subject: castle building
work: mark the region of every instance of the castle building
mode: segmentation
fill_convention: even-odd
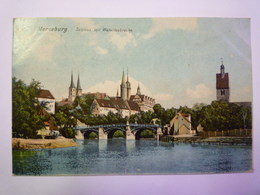
[[[141,92],[139,84],[138,85],[137,91],[136,95],[131,95],[130,97],[130,101],[137,103],[140,108],[140,110],[145,112],[149,111],[153,111],[153,108],[156,103],[155,104],[155,99],[152,98],[148,96],[144,95],[141,94]]]
[[[92,114],[97,116],[98,115],[108,115],[109,112],[111,112],[115,114],[117,113],[121,115],[123,117],[128,117],[134,114],[136,114],[140,112],[140,109],[138,105],[134,102],[132,102],[128,100],[118,99],[113,98],[109,99],[94,99],[94,100],[91,106]]]
[[[155,104],[155,99],[152,98],[148,96],[141,94],[139,83],[138,86],[136,95],[131,95],[131,84],[129,80],[128,71],[127,73],[127,78],[123,70],[122,78],[120,86],[120,97],[118,91],[118,89],[115,97],[97,98],[94,100],[91,106],[92,114],[95,115],[106,115],[110,112],[114,113],[118,113],[122,115],[123,117],[128,116],[128,117],[134,114],[138,113],[142,111],[146,112],[147,111],[153,111],[153,107]]]
[[[96,92],[98,93],[83,93],[80,83],[80,78],[78,74],[77,87],[75,85],[73,79],[73,73],[71,73],[71,80],[69,88],[69,94],[68,98],[64,99],[57,104],[60,106],[71,105],[77,96],[81,97],[82,96],[90,96],[94,97],[94,101],[92,102],[91,109],[93,115],[107,115],[109,112],[121,114],[123,117],[132,115],[138,113],[142,111],[153,111],[153,107],[155,104],[155,99],[148,96],[142,94],[140,88],[139,83],[138,86],[136,95],[131,95],[131,85],[127,70],[127,75],[123,72],[120,87],[120,96],[118,89],[115,97],[111,97],[104,93]]]
[[[227,73],[225,73],[225,68],[222,60],[222,63],[220,67],[220,73],[217,73],[216,76],[216,95],[217,101],[225,101],[229,102],[230,93],[229,82],[229,74]]]
[[[124,70],[123,72],[122,79],[120,87],[121,91],[121,96],[116,98],[120,98],[123,100],[128,100],[128,101],[137,103],[140,108],[140,111],[145,111],[143,112],[149,111],[153,111],[153,107],[155,104],[155,99],[152,98],[148,96],[141,94],[139,83],[138,86],[136,95],[131,95],[131,84],[129,80],[128,73],[127,71],[127,80],[125,77]],[[117,95],[118,97],[118,94]]]

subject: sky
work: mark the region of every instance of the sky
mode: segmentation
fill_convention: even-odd
[[[123,71],[128,74],[132,89],[132,94],[135,94],[139,82],[141,93],[155,98],[156,102],[167,108],[183,106],[192,106],[196,103],[205,103],[209,104],[216,99],[216,73],[220,72],[221,60],[225,66],[225,72],[229,72],[230,102],[245,101],[252,101],[252,75],[250,33],[250,19],[244,18],[104,18],[15,18],[14,23],[13,48],[13,64],[12,68],[13,76],[29,84],[32,79],[40,81],[43,89],[49,89],[57,101],[68,97],[71,74],[73,72],[75,85],[79,74],[83,93],[92,92],[104,92],[113,97],[119,89]]]

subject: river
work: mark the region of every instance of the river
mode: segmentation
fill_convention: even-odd
[[[13,174],[16,175],[103,175],[142,174],[183,174],[206,173],[217,173],[246,172],[252,170],[252,146],[226,145],[204,144],[196,144],[172,143],[158,142],[154,140],[135,140],[112,139],[108,140],[86,140],[76,141],[81,145],[77,147],[49,149],[27,150],[13,150]]]

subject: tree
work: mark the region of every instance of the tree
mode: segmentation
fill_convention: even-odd
[[[62,135],[63,136],[67,138],[74,138],[75,136],[75,132],[72,127],[62,127],[64,128],[60,128],[60,132]]]
[[[162,119],[163,115],[165,111],[165,107],[164,109],[160,104],[155,104],[153,108],[154,112],[154,113],[157,117],[158,118]]]
[[[149,124],[154,117],[155,119],[155,116],[153,112],[149,111],[147,112],[141,112],[130,116],[129,118],[129,122],[132,123],[147,124]]]
[[[207,130],[226,130],[230,129],[243,128],[244,126],[244,122],[245,120],[245,124],[247,123],[250,128],[251,120],[251,116],[250,114],[251,112],[249,108],[244,113],[248,113],[249,117],[248,117],[243,120],[243,111],[243,107],[235,104],[222,101],[214,101],[211,103],[212,104],[205,107],[201,110],[200,122],[203,127]]]
[[[192,127],[196,128],[200,123],[199,124],[201,117],[202,109],[208,105],[204,103],[196,103],[196,105],[195,103],[191,109],[192,110],[191,119]]]
[[[252,111],[251,107],[242,107],[241,105],[241,112],[243,123],[243,127],[244,129],[248,128],[251,129],[252,127]]]
[[[161,122],[163,126],[167,124],[169,124],[169,123],[173,117],[174,117],[177,112],[177,109],[173,108],[169,108],[171,109],[166,109],[161,120],[163,122]]]
[[[91,114],[91,104],[93,103],[94,97],[90,95],[86,95],[79,97],[79,96],[75,98],[73,105],[75,107],[79,106],[78,105],[82,108],[83,114],[89,114],[87,115]]]
[[[33,138],[37,138],[37,130],[38,130],[44,127],[44,121],[46,121],[45,117],[39,114],[39,113],[42,108],[39,103],[36,97],[38,96],[40,88],[40,82],[33,80],[31,82],[28,86],[22,81],[16,79],[14,76],[12,79],[12,90],[13,94],[12,101],[12,123],[13,137]]]
[[[151,130],[143,130],[140,134],[140,138],[153,138],[154,136],[154,132]]]
[[[193,110],[191,111],[198,111],[202,110],[203,106],[204,107],[208,105],[204,103],[195,103],[191,109]]]
[[[73,107],[68,105],[64,105],[66,106],[59,107],[59,108],[54,116],[56,123],[60,128],[60,132],[64,137],[71,138],[75,137],[75,132],[73,129],[73,127],[75,127],[77,123],[77,119],[74,117],[73,112]]]
[[[178,112],[184,113],[187,114],[192,114],[192,109],[186,106],[180,106],[178,110]]]

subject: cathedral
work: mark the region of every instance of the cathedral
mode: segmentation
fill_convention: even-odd
[[[67,99],[60,102],[60,105],[70,104],[74,101],[77,96],[91,95],[95,98],[91,106],[92,114],[95,115],[106,115],[110,112],[122,114],[123,117],[138,113],[142,111],[146,112],[147,111],[153,111],[153,107],[155,104],[155,99],[152,98],[141,93],[141,89],[138,83],[137,91],[135,95],[131,95],[131,82],[130,84],[128,73],[125,75],[123,70],[122,78],[120,86],[120,95],[117,93],[115,97],[110,97],[105,93],[88,93],[84,94],[81,87],[80,83],[80,79],[79,74],[77,80],[77,86],[75,86],[73,79],[73,73],[71,73],[71,80],[69,88],[69,95]]]

